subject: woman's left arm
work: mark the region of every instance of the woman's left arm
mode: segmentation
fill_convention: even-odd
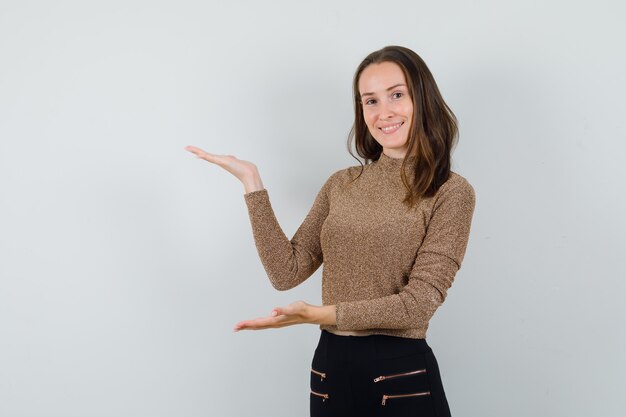
[[[460,183],[449,189],[443,190],[436,203],[428,227],[427,232],[414,261],[407,283],[398,293],[374,299],[338,303],[336,310],[336,321],[338,330],[357,330],[377,328],[396,329],[406,329],[426,326],[438,307],[443,303],[463,260],[468,242],[475,205],[475,192],[470,183],[463,179]]]

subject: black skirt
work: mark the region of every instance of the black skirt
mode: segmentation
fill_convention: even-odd
[[[425,339],[414,339],[381,335],[357,336],[341,336],[322,330],[312,362],[310,380],[310,417],[363,417],[376,416],[411,417],[426,416],[450,417],[450,411],[444,391],[437,361],[432,350]]]

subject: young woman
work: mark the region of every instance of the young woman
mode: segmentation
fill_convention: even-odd
[[[185,148],[199,157],[222,167],[242,181],[256,247],[272,285],[280,291],[293,288],[311,276],[323,263],[321,307],[301,301],[273,309],[269,316],[240,322],[234,330],[275,328],[304,323],[320,324],[321,336],[312,361],[310,407],[312,417],[333,416],[450,416],[437,361],[425,338],[429,320],[443,302],[464,257],[475,205],[475,190],[465,178],[451,170],[451,153],[457,137],[456,118],[442,98],[432,75],[423,60],[412,50],[398,46],[388,46],[367,56],[356,70],[353,83],[355,119],[348,141],[350,149],[353,138],[357,154],[367,162],[339,170],[330,175],[317,195],[311,209],[291,240],[285,236],[275,216],[268,196],[255,165],[230,155],[215,155],[192,146]]]

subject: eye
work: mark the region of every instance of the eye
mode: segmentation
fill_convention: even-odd
[[[365,100],[364,104],[366,105],[370,105],[375,104],[376,100],[374,99],[369,99]]]
[[[392,97],[398,99],[404,96],[405,95],[401,92],[394,92],[392,95]]]

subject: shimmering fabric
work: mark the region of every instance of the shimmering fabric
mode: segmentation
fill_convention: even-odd
[[[454,172],[433,197],[423,199],[410,209],[402,201],[406,192],[400,177],[402,160],[389,157],[383,153],[378,160],[365,166],[360,177],[353,182],[361,170],[360,164],[334,172],[321,187],[308,214],[291,239],[285,235],[274,214],[267,188],[244,194],[258,254],[273,286],[281,291],[293,288],[311,276],[323,263],[322,282],[322,300],[324,305],[336,305],[337,326],[321,325],[322,330],[366,331],[370,333],[413,338],[425,338],[429,321],[444,300],[464,257],[468,241],[475,204],[475,190],[465,178]],[[409,160],[409,169],[415,160]]]

